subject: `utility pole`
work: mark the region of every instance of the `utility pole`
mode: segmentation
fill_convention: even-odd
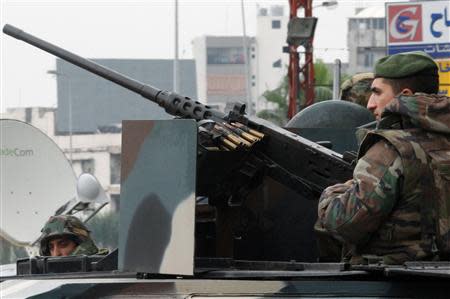
[[[333,95],[332,99],[337,100],[339,99],[339,95],[341,82],[340,83],[341,71],[341,63],[340,59],[335,59],[334,65],[333,84]]]
[[[243,47],[245,68],[246,90],[247,103],[247,107],[246,111],[248,115],[252,115],[253,111],[251,94],[250,73],[250,66],[249,55],[247,38],[246,29],[245,15],[244,4],[243,0],[241,0],[241,12],[242,16],[243,34]]]
[[[292,118],[297,112],[297,101],[299,94],[299,90],[302,90],[305,96],[305,106],[308,106],[314,103],[314,77],[313,54],[313,50],[312,46],[313,42],[313,37],[311,37],[308,42],[304,44],[305,50],[305,63],[300,69],[299,62],[298,45],[289,45],[289,67],[288,71],[289,83],[289,95],[288,118]],[[312,0],[289,0],[290,10],[290,14],[289,19],[291,20],[297,17],[297,12],[299,8],[303,8],[305,12],[305,17],[312,17]],[[303,74],[303,81],[299,82],[300,74]]]
[[[179,86],[179,67],[178,44],[178,0],[175,0],[174,6],[175,12],[174,25],[175,23],[174,40],[174,52],[173,73],[173,91],[178,93],[179,91],[180,93]]]

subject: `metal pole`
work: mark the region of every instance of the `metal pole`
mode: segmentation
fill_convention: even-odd
[[[174,52],[173,73],[173,91],[175,92],[179,92],[179,87],[178,60],[179,59],[178,54],[178,0],[175,0],[175,21],[174,19],[175,29],[174,35],[175,41]]]
[[[332,99],[338,100],[339,99],[340,87],[341,67],[341,63],[340,59],[335,59],[334,66],[333,85],[333,95]]]
[[[244,52],[245,74],[246,87],[247,107],[247,114],[252,116],[253,112],[252,101],[251,96],[250,75],[249,57],[247,40],[246,29],[245,15],[244,4],[243,0],[241,0],[241,12],[242,16],[243,34],[243,48]]]
[[[313,38],[310,38],[310,40],[305,47],[305,70],[304,74],[305,76],[305,80],[303,84],[305,95],[305,106],[313,105],[315,96],[314,91],[314,83],[315,79],[314,75],[313,52]],[[303,0],[302,2],[305,12],[305,17],[312,17],[312,0]]]
[[[69,155],[70,161],[71,166],[73,163],[73,159],[72,161],[73,155],[72,157],[73,151],[73,145],[72,140],[73,132],[73,128],[72,121],[73,123],[72,114],[72,94],[71,81],[66,75],[66,79],[68,83],[68,87],[69,91],[68,90],[69,109],[69,145],[70,151]]]
[[[299,90],[299,54],[297,51],[297,46],[293,45],[289,45],[289,67],[288,71],[289,85],[289,89],[288,110],[287,115],[290,120],[297,112],[297,101]],[[297,11],[299,7],[299,3],[298,0],[289,0],[290,11],[289,18],[291,20],[297,16]]]

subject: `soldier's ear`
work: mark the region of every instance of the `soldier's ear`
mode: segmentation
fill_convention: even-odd
[[[407,88],[406,88],[402,90],[401,93],[402,95],[411,96],[414,94],[411,89]]]

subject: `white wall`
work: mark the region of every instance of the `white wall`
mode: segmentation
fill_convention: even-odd
[[[288,17],[286,16],[281,17],[263,16],[259,16],[257,19],[257,35],[256,35],[258,51],[258,55],[257,59],[258,63],[258,75],[257,79],[258,83],[258,95],[269,89],[274,89],[279,85],[280,81],[287,73],[286,65],[288,64],[289,60],[288,54],[282,52],[282,48],[287,45],[286,41],[287,33],[287,27]],[[272,29],[272,21],[279,20],[281,23],[281,28],[277,29]],[[272,63],[281,58],[281,68],[274,68]]]
[[[193,53],[195,61],[196,68],[196,72],[197,92],[198,100],[204,103],[208,102],[207,101],[207,87],[206,83],[207,69],[207,61],[206,42],[206,38],[207,37],[204,36],[195,38],[192,42],[193,48]]]
[[[282,48],[287,45],[286,41],[287,33],[288,16],[257,15],[256,44],[257,51],[256,64],[254,68],[256,72],[256,97],[258,100],[258,110],[267,108],[266,103],[260,101],[262,94],[266,91],[278,87],[283,78],[287,75],[287,66],[289,62],[289,57],[287,53],[283,53]],[[279,20],[280,22],[280,28],[276,29],[272,28],[272,21]],[[273,63],[279,59],[281,59],[281,68],[274,68]]]

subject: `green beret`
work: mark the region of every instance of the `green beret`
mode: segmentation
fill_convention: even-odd
[[[382,58],[376,63],[374,72],[376,77],[380,77],[384,78],[393,79],[409,77],[416,75],[421,75],[438,76],[438,67],[431,57],[426,53],[419,51],[402,53],[387,56]]]

